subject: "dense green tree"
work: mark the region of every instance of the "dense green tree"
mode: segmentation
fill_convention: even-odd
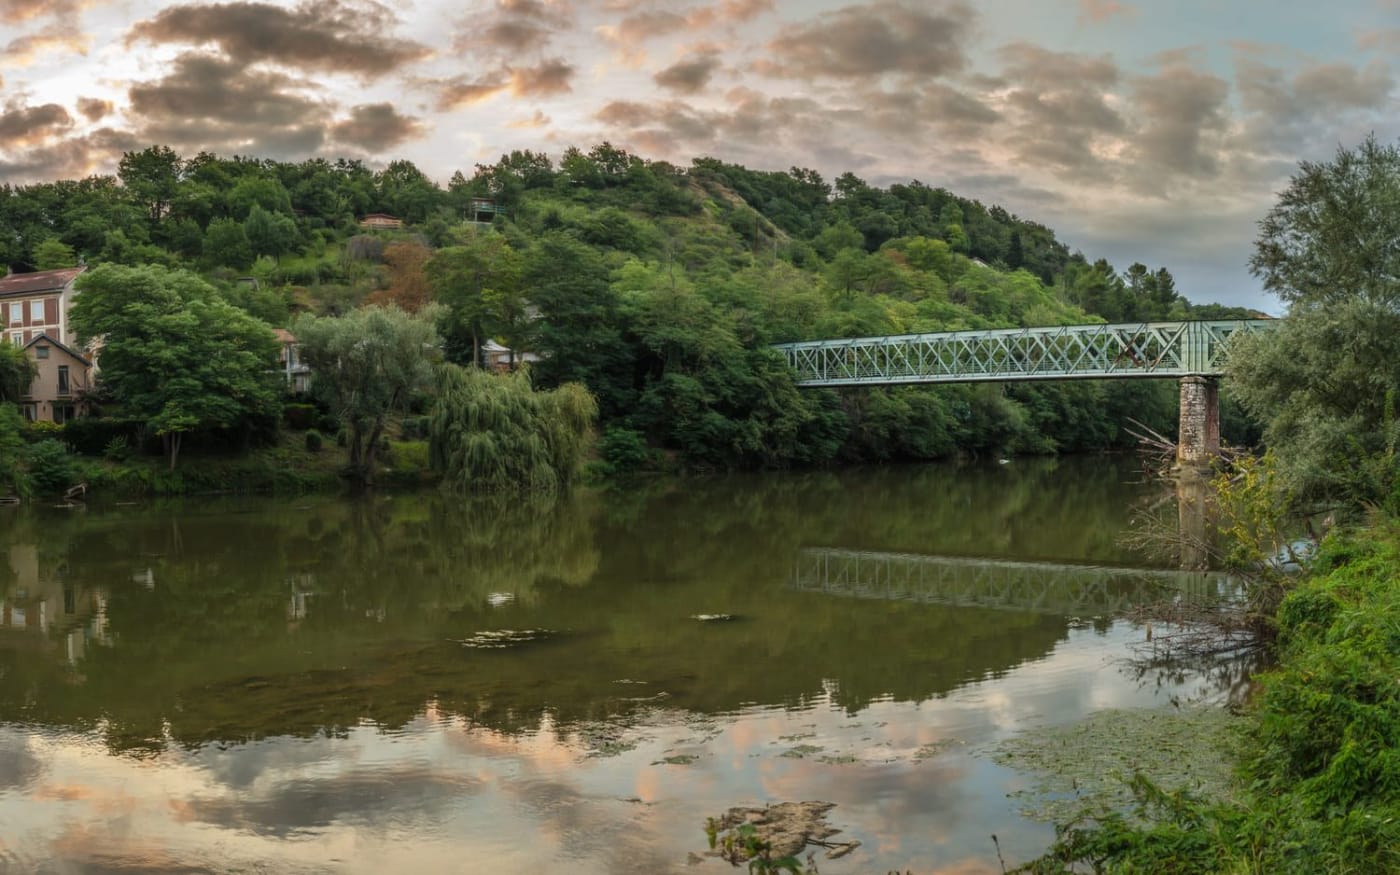
[[[278,257],[295,248],[297,235],[296,223],[288,216],[268,211],[258,204],[253,204],[243,224],[243,229],[254,256],[269,256]]]
[[[48,270],[73,267],[77,265],[78,259],[72,247],[56,239],[50,239],[42,242],[35,247],[33,256],[36,270]]]
[[[220,218],[211,222],[205,234],[202,247],[203,259],[207,265],[246,269],[254,261],[255,254],[243,224],[231,218]]]
[[[439,315],[433,306],[412,315],[394,307],[363,307],[339,317],[301,316],[291,328],[299,341],[302,359],[313,369],[313,390],[345,428],[352,478],[364,484],[370,480],[383,431],[390,415],[405,408],[414,394],[429,387],[434,362],[439,358],[438,337],[433,323]]]
[[[21,397],[27,395],[38,372],[36,364],[19,345],[8,343],[0,343],[0,403],[17,403]]]
[[[448,308],[444,332],[449,340],[449,355],[469,365],[480,365],[482,361],[481,349],[490,332],[505,325],[514,333],[524,320],[523,293],[521,287],[522,259],[500,234],[488,231],[462,233],[457,244],[439,250],[432,255],[425,268],[437,300]]]
[[[430,420],[430,451],[433,467],[445,477],[445,483],[463,492],[523,492],[556,493],[568,489],[580,469],[597,414],[597,403],[584,387],[574,382],[549,391],[535,391],[526,372],[498,375],[448,364],[439,368],[436,380],[436,398]]]
[[[167,146],[154,145],[140,151],[124,153],[118,165],[118,174],[122,183],[136,201],[144,206],[147,216],[152,223],[158,222],[169,213],[179,184],[183,166],[180,156]]]
[[[72,324],[81,341],[102,340],[100,385],[121,407],[126,416],[144,421],[149,430],[162,438],[171,469],[175,467],[185,434],[199,429],[249,427],[255,420],[274,421],[280,410],[280,389],[275,372],[277,343],[269,327],[223,300],[214,288],[194,274],[152,266],[130,267],[109,264],[98,267],[79,278],[80,293],[71,312]]]
[[[1277,330],[1241,339],[1230,360],[1229,375],[1233,392],[1247,410],[1266,421],[1265,440],[1275,450],[1289,482],[1305,496],[1328,494],[1363,500],[1378,500],[1396,478],[1395,453],[1400,438],[1394,414],[1400,391],[1400,216],[1400,151],[1369,138],[1355,149],[1341,149],[1330,163],[1304,162],[1262,224],[1251,266],[1266,286],[1291,305]],[[1379,470],[1366,459],[1378,459]]]

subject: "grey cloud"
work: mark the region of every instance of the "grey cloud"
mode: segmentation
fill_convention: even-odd
[[[1388,67],[1376,61],[1361,68],[1342,63],[1316,64],[1293,72],[1261,62],[1242,51],[1236,61],[1236,83],[1246,123],[1241,140],[1259,154],[1273,153],[1291,156],[1317,154],[1319,149],[1330,149],[1340,136],[1363,132],[1384,117],[1396,85]]]
[[[532,67],[514,68],[510,70],[511,92],[518,97],[548,97],[572,91],[571,81],[576,71],[574,67],[562,59],[556,58],[544,61]]]
[[[12,39],[0,52],[0,66],[11,67],[23,67],[33,63],[43,56],[61,53],[85,55],[91,43],[91,37],[66,25],[55,23],[34,32]]]
[[[630,46],[646,40],[683,30],[687,24],[686,17],[673,12],[661,10],[649,10],[624,17],[615,27],[607,29],[608,38],[617,43]]]
[[[486,52],[498,60],[504,60],[510,55],[533,50],[542,51],[547,48],[555,36],[572,25],[574,17],[571,5],[566,2],[545,2],[541,0],[498,0],[491,11],[484,13],[474,12],[462,20],[453,41],[453,48],[460,52]]]
[[[73,127],[73,119],[62,106],[52,103],[31,107],[17,99],[13,99],[0,108],[0,148],[13,149],[35,145],[55,136],[61,135]]]
[[[680,61],[658,72],[653,78],[657,85],[668,90],[685,94],[693,94],[702,90],[711,80],[716,71],[722,66],[718,50],[709,49],[692,53]]]
[[[125,152],[140,148],[141,142],[130,132],[103,128],[80,137],[62,139],[17,152],[11,152],[9,158],[0,158],[0,181],[15,183],[59,179],[81,178],[112,164]]]
[[[1104,177],[1106,168],[1094,149],[1101,139],[1120,135],[1128,128],[1127,122],[1105,97],[1120,80],[1120,72],[1110,57],[1055,52],[1023,42],[1004,46],[998,53],[1005,66],[1000,77],[990,84],[991,90],[1004,92],[1004,100],[1010,121],[1006,138],[1020,160],[1032,165],[1048,166],[1072,178]]]
[[[51,17],[55,19],[62,19],[74,17],[82,6],[76,0],[0,0],[0,22],[17,23],[42,18]]]
[[[1002,115],[976,97],[942,83],[931,83],[923,87],[893,91],[872,90],[858,94],[858,106],[845,111],[853,114],[852,123],[861,124],[861,115],[872,128],[890,133],[907,135],[925,126],[953,135],[974,135],[977,131],[1002,119]]]
[[[304,156],[319,149],[325,141],[327,125],[331,122],[331,107],[300,92],[308,85],[278,72],[250,69],[216,56],[192,52],[179,56],[162,79],[133,84],[128,90],[131,112],[140,122],[138,132],[144,141],[166,143],[185,151],[201,149],[226,153],[250,153],[279,158]]]
[[[76,104],[78,112],[90,122],[97,122],[113,112],[113,102],[96,98],[79,97]]]
[[[355,106],[351,111],[350,117],[333,125],[330,132],[335,141],[358,147],[372,153],[379,153],[412,139],[420,138],[426,129],[417,118],[400,115],[388,102]]]
[[[436,91],[435,107],[439,111],[446,111],[482,102],[495,96],[504,90],[508,84],[506,76],[501,73],[491,73],[477,78],[461,77],[444,80],[432,80],[422,83]]]
[[[1138,78],[1134,83],[1133,92],[1142,127],[1134,135],[1133,156],[1138,164],[1138,183],[1157,189],[1166,181],[1161,174],[1194,176],[1198,179],[1216,176],[1220,167],[1220,138],[1229,122],[1225,107],[1229,92],[1228,84],[1218,77],[1182,66],[1170,66],[1151,76]]]
[[[1278,117],[1299,117],[1315,113],[1354,109],[1380,109],[1386,104],[1395,85],[1388,68],[1379,62],[1373,62],[1361,70],[1344,63],[1320,64],[1305,68],[1290,77],[1281,69],[1245,59],[1237,64],[1237,83],[1245,111],[1262,113]]]
[[[432,54],[425,45],[388,35],[399,21],[389,8],[371,0],[307,0],[290,9],[254,0],[242,0],[232,3],[207,5],[195,4],[167,7],[153,18],[136,24],[127,35],[127,45],[137,41],[199,45],[214,43],[232,59],[243,64],[261,61],[307,70],[350,73],[368,77],[383,75]]]
[[[963,48],[972,32],[976,14],[964,3],[915,4],[898,0],[876,0],[865,5],[850,6],[822,15],[812,21],[785,27],[767,46],[771,59],[757,63],[754,68],[765,75],[803,79],[877,77],[886,74],[902,74],[919,77],[935,77],[961,72],[969,63]]]
[[[309,120],[324,119],[327,114],[325,106],[292,91],[303,84],[281,73],[250,69],[216,56],[192,52],[179,56],[163,79],[134,84],[129,90],[131,109],[136,115],[151,119],[186,121],[196,126],[206,121],[217,121],[261,127],[289,125]]]

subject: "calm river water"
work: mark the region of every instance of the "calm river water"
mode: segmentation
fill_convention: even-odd
[[[705,820],[735,805],[808,800],[836,802],[828,820],[862,847],[839,861],[818,860],[822,872],[1000,873],[992,833],[1010,864],[1043,850],[1053,830],[1019,816],[1016,794],[1030,779],[991,761],[987,748],[1014,733],[1079,720],[1101,708],[1152,707],[1213,692],[1203,677],[1141,677],[1124,663],[1142,631],[1109,615],[1174,577],[1084,568],[1147,566],[1116,542],[1132,511],[1163,499],[1160,488],[1139,484],[1128,460],[1080,459],[969,468],[934,466],[657,483],[615,494],[582,493],[560,503],[473,504],[429,494],[347,499],[214,499],[85,509],[0,512],[0,872],[340,872],[643,873],[732,871],[726,862],[687,858],[706,849]]]

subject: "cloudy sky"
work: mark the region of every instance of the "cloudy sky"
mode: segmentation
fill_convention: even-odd
[[[815,168],[832,178],[848,170],[876,184],[919,179],[1044,222],[1091,257],[1106,256],[1121,269],[1135,260],[1171,268],[1189,298],[1278,308],[1245,269],[1256,224],[1301,158],[1323,158],[1373,132],[1386,141],[1400,136],[1400,0],[1333,0],[1324,4],[1263,0],[979,0],[434,0],[249,0],[163,3],[158,0],[0,0],[0,181],[20,182],[111,171],[123,150],[164,142],[189,155],[200,149],[289,159],[346,155],[378,163],[405,156],[440,181],[516,147],[558,153],[606,139],[649,158],[685,163],[702,153],[762,169]]]

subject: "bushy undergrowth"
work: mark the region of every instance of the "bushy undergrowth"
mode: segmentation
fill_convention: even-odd
[[[1118,813],[1083,819],[1065,826],[1050,853],[1019,870],[1033,873],[1098,872],[1135,873],[1385,873],[1400,870],[1400,620],[1400,522],[1385,519],[1365,531],[1328,540],[1310,576],[1285,598],[1277,614],[1280,667],[1258,679],[1261,691],[1248,716],[1246,752],[1239,768],[1246,792],[1240,805],[1224,805],[1161,792],[1140,778],[1134,783],[1140,807],[1136,818]]]

